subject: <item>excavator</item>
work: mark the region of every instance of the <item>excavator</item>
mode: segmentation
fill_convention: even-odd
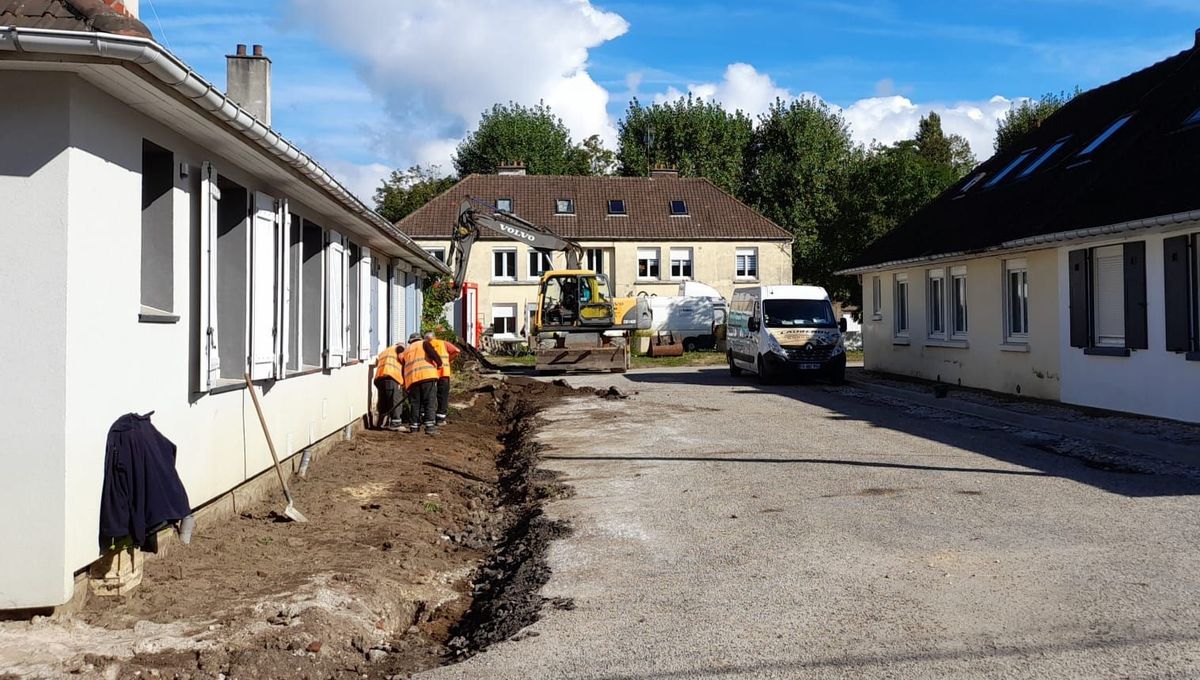
[[[529,330],[529,344],[536,354],[536,370],[544,372],[584,371],[623,372],[628,369],[631,343],[634,333],[651,326],[651,313],[645,298],[614,298],[608,278],[603,274],[579,268],[583,250],[578,243],[478,199],[466,198],[461,204],[448,259],[455,270],[455,290],[462,290],[472,246],[484,233],[507,238],[545,252],[565,252],[567,269],[546,271],[539,280],[537,306]]]

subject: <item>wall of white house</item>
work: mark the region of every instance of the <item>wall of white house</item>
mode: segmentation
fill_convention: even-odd
[[[98,515],[108,428],[122,413],[154,411],[154,424],[178,446],[176,465],[194,508],[268,469],[271,458],[248,393],[233,380],[210,393],[197,393],[200,326],[197,297],[199,249],[198,189],[201,164],[210,161],[228,178],[249,190],[288,198],[229,159],[219,157],[71,75],[0,71],[0,90],[22,92],[22,106],[0,109],[0,139],[6,152],[0,162],[0,231],[13,251],[3,269],[0,299],[12,317],[0,347],[25,360],[6,362],[3,384],[21,388],[4,390],[4,424],[0,432],[0,541],[23,558],[0,561],[0,608],[51,606],[71,598],[74,574],[98,557]],[[278,450],[288,456],[359,418],[368,408],[371,392],[368,366],[377,348],[368,341],[346,366],[295,374],[267,385],[262,403]],[[143,138],[174,153],[172,284],[174,323],[139,322],[141,283],[141,170]],[[368,277],[365,289],[376,286],[375,322],[389,318],[387,283]],[[291,201],[289,210],[326,228],[338,229],[338,220]],[[415,320],[406,320],[396,329],[405,334],[415,329]],[[377,329],[375,346],[390,339],[385,329]]]
[[[863,274],[863,331],[865,367],[870,370],[1040,398],[1058,400],[1060,388],[1059,363],[1059,310],[1058,259],[1052,248],[1004,257],[986,257]],[[930,333],[929,273],[941,269],[946,279],[947,325],[949,320],[950,283],[956,270],[966,272],[967,332],[960,339],[948,332]],[[1028,337],[1014,339],[1006,332],[1005,309],[1005,266],[1021,259],[1028,274]],[[897,280],[904,277],[908,283],[908,332],[897,334]],[[879,314],[874,313],[874,277],[880,278]]]
[[[1060,271],[1059,319],[1062,342],[1062,402],[1200,423],[1200,361],[1187,361],[1185,354],[1166,351],[1163,239],[1167,237],[1197,233],[1200,229],[1194,228],[1165,234],[1144,234],[1125,239],[1068,246],[1057,249],[1057,264]],[[1082,348],[1070,347],[1070,320],[1068,266],[1069,252],[1083,247],[1092,248],[1125,243],[1132,241],[1145,241],[1148,349],[1131,350],[1130,356],[1088,356]]]

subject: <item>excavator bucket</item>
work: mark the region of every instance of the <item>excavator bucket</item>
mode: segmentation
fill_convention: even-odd
[[[657,333],[651,340],[649,348],[648,355],[655,358],[673,356],[682,356],[684,349],[682,344],[677,336],[672,332],[666,331]]]
[[[536,354],[536,370],[541,371],[555,372],[570,371],[602,371],[623,372],[628,369],[629,363],[628,347],[624,344],[613,343],[612,339],[598,334],[584,334],[557,338],[553,347],[539,347]]]

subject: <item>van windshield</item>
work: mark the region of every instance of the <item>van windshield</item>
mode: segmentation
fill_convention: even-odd
[[[763,302],[765,323],[768,328],[787,328],[791,327],[814,328],[837,328],[830,302],[826,300],[774,299]]]

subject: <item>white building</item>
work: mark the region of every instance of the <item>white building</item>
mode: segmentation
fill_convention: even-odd
[[[0,230],[7,254],[0,268],[0,307],[6,315],[0,348],[9,358],[0,371],[0,542],[0,609],[54,606],[71,599],[77,575],[99,556],[98,517],[107,430],[121,414],[154,412],[154,424],[178,446],[177,467],[193,506],[202,506],[268,469],[271,459],[242,378],[249,371],[265,393],[263,405],[281,455],[290,456],[359,420],[368,409],[370,360],[383,347],[419,327],[422,277],[447,273],[445,267],[355,198],[319,165],[269,127],[269,62],[259,54],[231,56],[229,90],[241,92],[239,105],[149,38],[145,28],[114,1],[106,12],[88,14],[64,0],[30,3],[0,1]],[[23,16],[21,6],[38,6],[38,16]],[[94,32],[101,26],[127,35]]]
[[[1200,39],[1196,47],[1105,86],[1080,94],[1010,149],[998,153],[900,227],[876,242],[843,273],[859,275],[863,284],[865,360],[869,369],[1107,409],[1200,422],[1200,200],[1196,160],[1200,153]]]

